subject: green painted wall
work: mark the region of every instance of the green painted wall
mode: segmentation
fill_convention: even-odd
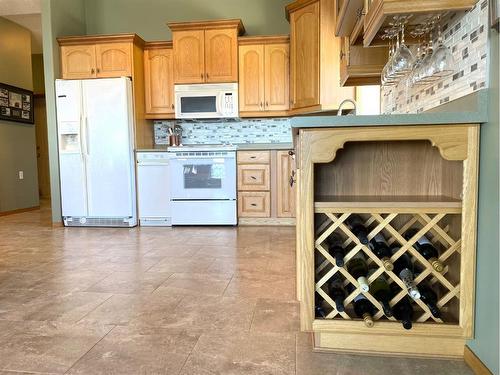
[[[54,222],[61,222],[60,188],[59,179],[58,149],[57,140],[56,106],[55,101],[55,79],[60,78],[60,61],[59,50],[56,38],[60,36],[77,35],[85,35],[86,31],[85,21],[84,0],[42,0],[42,19],[43,41],[44,70],[45,74],[45,88],[47,112],[47,118],[51,195],[52,214]]]
[[[43,58],[43,54],[32,54],[32,67],[33,85],[33,89],[34,93],[39,94],[43,94],[45,91],[44,69]]]
[[[225,18],[242,18],[248,35],[281,34],[289,34],[289,25],[285,17],[284,7],[292,1],[289,0],[169,0],[85,0],[86,9],[87,33],[92,34],[131,32],[137,33],[146,40],[171,40],[171,33],[165,23],[172,21],[207,20]]]
[[[478,233],[477,256],[475,339],[470,341],[468,345],[495,375],[499,375],[499,256],[499,244],[498,240],[499,230],[499,118],[499,34],[492,30],[490,40],[490,89],[489,114],[490,122],[481,126],[481,138],[480,161]]]
[[[27,125],[19,123],[0,120],[0,212],[38,206],[38,195],[36,147],[35,129],[33,125]],[[28,30],[0,16],[0,82],[30,90],[33,89],[31,59],[31,35]],[[24,180],[19,179],[19,171],[24,171]]]

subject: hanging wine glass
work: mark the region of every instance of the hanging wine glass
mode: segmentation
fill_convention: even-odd
[[[434,72],[432,67],[434,60],[434,52],[432,36],[432,32],[434,28],[434,21],[431,21],[429,28],[429,41],[426,49],[425,56],[422,60],[417,73],[417,85],[427,85],[437,81],[439,77],[434,76]]]
[[[449,47],[445,46],[443,40],[440,24],[438,22],[438,37],[437,46],[433,54],[433,61],[430,72],[432,72],[435,77],[441,78],[452,75],[455,70],[454,68],[455,64],[453,56]]]
[[[405,36],[404,29],[404,21],[402,21],[400,25],[401,27],[401,44],[399,41],[399,30],[397,33],[397,48],[393,60],[393,66],[394,74],[399,77],[406,76],[412,70],[412,66],[414,59],[414,57],[407,45],[406,47],[404,36]]]

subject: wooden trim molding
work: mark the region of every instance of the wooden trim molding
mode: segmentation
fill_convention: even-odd
[[[290,42],[290,35],[264,35],[262,36],[243,36],[238,38],[238,45],[246,45],[267,44],[281,44]]]
[[[243,23],[241,19],[222,19],[220,20],[213,20],[182,22],[168,22],[167,25],[172,31],[180,31],[205,29],[217,29],[238,28],[238,35],[242,35],[245,33],[245,29]]]
[[[173,42],[171,41],[152,41],[150,42],[145,42],[144,47],[145,50],[158,49],[164,49],[173,48]]]
[[[476,375],[493,375],[492,373],[486,366],[476,355],[466,344],[464,347],[464,360],[467,365],[471,368]]]
[[[296,222],[295,218],[238,218],[238,225],[241,226],[295,226]]]
[[[89,44],[112,43],[122,42],[126,42],[133,43],[141,47],[144,47],[145,41],[141,37],[136,34],[126,33],[128,34],[118,34],[98,35],[76,36],[68,36],[56,38],[60,46],[80,45]]]
[[[35,206],[31,207],[13,210],[0,212],[0,217],[3,216],[13,215],[16,214],[33,211],[41,209],[40,208],[40,206]]]
[[[298,10],[311,4],[320,1],[318,0],[297,0],[292,3],[288,5],[285,8],[285,12],[286,18],[289,22],[290,20],[290,13],[291,13]]]

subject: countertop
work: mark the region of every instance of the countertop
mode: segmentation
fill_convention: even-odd
[[[263,143],[256,144],[246,143],[244,144],[236,144],[237,150],[286,150],[293,149],[293,143]],[[164,145],[158,145],[153,148],[141,149],[137,149],[136,152],[164,152],[168,151],[168,146]]]
[[[488,89],[483,89],[459,99],[453,101],[440,106],[432,110],[416,114],[371,115],[322,116],[303,116],[291,118],[291,128],[297,128],[339,127],[357,127],[370,126],[419,125],[454,124],[460,124],[483,123],[488,122]]]

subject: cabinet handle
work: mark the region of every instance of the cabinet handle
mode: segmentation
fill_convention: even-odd
[[[269,105],[267,101],[266,100],[265,104],[266,109]]]
[[[173,103],[172,105],[171,103],[171,109],[173,110],[175,108]]]
[[[202,80],[204,77],[203,72],[200,76]]]
[[[254,176],[252,176],[250,177],[254,180],[258,179]]]
[[[261,110],[263,110],[263,102],[259,102],[261,103],[259,105]]]
[[[210,78],[209,77],[209,74],[207,72],[206,74],[206,79]]]
[[[292,171],[289,181],[290,185],[290,187],[294,187],[293,186],[296,181],[295,177],[294,179],[295,175],[295,171]]]
[[[95,69],[93,67],[91,70],[91,74],[94,74],[95,73]]]
[[[252,156],[249,158],[254,159],[256,158],[256,156]]]
[[[97,73],[100,73],[100,69],[98,68],[96,69]]]
[[[258,204],[252,203],[251,202],[251,206],[256,207],[257,205]]]

